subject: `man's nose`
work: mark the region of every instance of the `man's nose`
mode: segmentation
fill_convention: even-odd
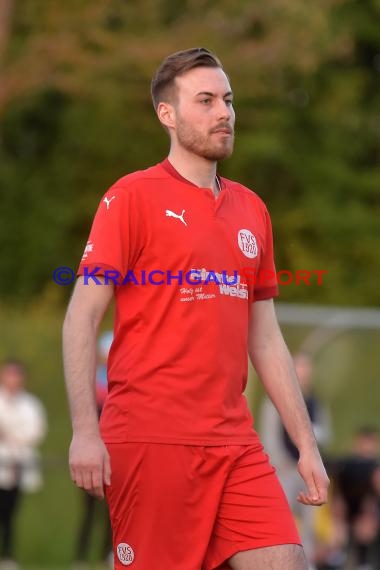
[[[219,120],[224,120],[229,121],[234,114],[233,111],[232,105],[227,103],[224,99],[220,99],[218,102],[217,109],[217,115]]]

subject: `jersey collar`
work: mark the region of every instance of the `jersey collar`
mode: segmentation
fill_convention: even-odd
[[[182,176],[174,167],[171,163],[167,157],[165,160],[161,162],[161,166],[172,176],[178,180],[185,183],[189,184],[198,188],[198,186],[192,182]],[[224,184],[222,180],[219,176],[216,177],[218,178],[220,185],[220,186],[223,191],[224,185]]]

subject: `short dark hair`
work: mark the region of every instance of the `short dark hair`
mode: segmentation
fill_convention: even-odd
[[[356,437],[378,437],[379,435],[379,430],[376,425],[366,424],[358,427],[355,433]]]
[[[2,372],[7,368],[14,368],[19,373],[24,376],[25,376],[27,372],[25,363],[24,362],[16,358],[11,357],[4,360],[0,365],[0,372]]]
[[[218,57],[206,48],[199,47],[180,51],[174,53],[165,58],[165,59],[158,68],[153,77],[151,85],[151,94],[154,107],[157,111],[158,104],[162,101],[169,100],[173,97],[173,91],[175,78],[197,67],[211,67],[224,69]]]

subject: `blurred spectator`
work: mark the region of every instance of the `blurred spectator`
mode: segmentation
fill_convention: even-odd
[[[36,449],[46,434],[47,424],[44,408],[39,400],[25,390],[26,371],[24,366],[21,362],[14,360],[6,360],[0,368],[0,540],[0,568],[10,570],[18,567],[14,559],[14,522],[21,494],[38,490],[42,483],[38,453]]]
[[[337,462],[334,479],[334,495],[335,511],[338,524],[343,520],[346,527],[348,558],[345,568],[359,570],[380,570],[380,472],[379,449],[379,431],[375,428],[368,425],[359,429],[354,437],[352,453]]]
[[[313,564],[315,556],[316,531],[315,524],[316,509],[299,503],[297,499],[298,493],[305,487],[297,468],[299,456],[298,451],[292,442],[284,428],[279,414],[268,397],[264,397],[259,416],[259,432],[266,451],[269,455],[272,463],[276,468],[277,473],[298,523],[304,548],[308,561]],[[313,392],[311,384],[313,368],[311,357],[305,353],[297,353],[294,357],[294,364],[308,411],[311,419],[314,432],[318,444],[322,447],[330,441],[330,419],[326,409]]]
[[[107,563],[112,549],[112,535],[107,506],[105,502],[100,502],[93,496],[83,491],[83,513],[76,548],[76,567],[89,560],[90,541],[95,522],[98,509],[102,523],[104,527],[103,542],[101,546],[101,558]],[[99,417],[105,402],[108,390],[107,383],[107,361],[109,352],[113,339],[113,333],[110,331],[106,331],[99,337],[98,344],[98,363],[96,373],[96,399]]]

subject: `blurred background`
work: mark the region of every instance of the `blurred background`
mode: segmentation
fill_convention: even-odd
[[[330,412],[332,434],[323,452],[330,458],[343,457],[351,447],[353,435],[364,424],[380,429],[380,311],[380,0],[267,0],[261,3],[250,0],[65,0],[0,0],[0,360],[11,357],[23,360],[28,368],[27,388],[41,399],[48,413],[49,431],[42,447],[43,489],[24,498],[17,523],[17,558],[24,568],[66,568],[73,561],[82,505],[78,490],[71,485],[67,465],[67,451],[71,433],[64,389],[61,356],[61,324],[72,286],[59,286],[52,280],[53,269],[62,266],[77,268],[97,204],[104,191],[120,176],[163,160],[169,143],[153,112],[150,97],[150,77],[163,58],[171,52],[199,45],[215,51],[223,62],[234,89],[237,119],[234,157],[222,164],[220,172],[253,188],[266,202],[273,220],[277,270],[325,270],[321,285],[314,274],[309,286],[301,282],[282,286],[277,311],[291,351],[305,350],[313,359],[313,387]],[[254,377],[248,395],[254,411],[258,415],[263,394],[258,380]],[[88,558],[95,564],[103,521],[98,518]],[[108,315],[103,328],[110,328],[112,315]]]

